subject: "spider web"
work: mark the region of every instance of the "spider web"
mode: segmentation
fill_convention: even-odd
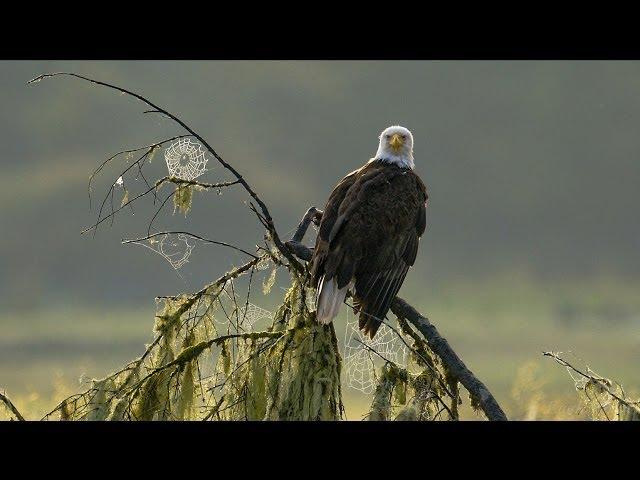
[[[135,244],[143,246],[153,251],[163,257],[172,267],[176,271],[187,263],[195,246],[195,240],[190,238],[186,235],[181,233],[177,234],[167,233],[152,237],[142,242],[132,242]]]
[[[244,306],[239,309],[239,313],[242,318],[244,318],[244,322],[248,328],[252,329],[255,323],[260,320],[265,319],[273,319],[273,313],[256,305],[252,303],[248,303],[247,307]]]
[[[179,275],[178,270],[188,262],[198,240],[183,233],[173,233],[169,232],[156,235],[143,241],[136,241],[131,243],[142,246],[151,250],[164,258]],[[232,306],[242,304],[241,306],[237,306],[238,318],[245,330],[252,330],[255,323],[263,319],[273,319],[274,313],[250,302],[242,302],[236,297],[234,301],[234,296],[225,290],[225,294]],[[227,324],[232,320],[228,318],[221,317],[214,320],[220,324]]]
[[[380,327],[373,340],[363,334],[358,327],[358,316],[353,314],[351,309],[348,309],[345,334],[344,353],[344,362],[347,386],[366,394],[370,394],[374,391],[377,381],[375,371],[377,366],[385,362],[379,355],[405,369],[407,353],[406,347],[397,336],[393,330],[384,324]],[[370,350],[374,350],[378,355]]]
[[[170,175],[184,180],[193,180],[205,173],[208,160],[205,155],[205,151],[199,143],[193,142],[188,138],[181,138],[169,146],[165,151],[165,160]]]
[[[235,305],[237,305],[237,316],[234,314],[228,316],[222,315],[214,318],[215,322],[223,325],[231,323],[232,324],[238,323],[245,331],[252,331],[255,324],[262,319],[273,319],[274,313],[250,302],[246,301],[241,302],[236,296],[234,301],[234,296],[225,289],[224,292],[231,309]],[[229,312],[232,310],[228,309],[226,310]]]

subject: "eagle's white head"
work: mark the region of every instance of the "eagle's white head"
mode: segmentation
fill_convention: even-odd
[[[381,133],[379,139],[379,146],[375,156],[371,161],[381,161],[395,164],[403,168],[414,169],[413,148],[413,135],[407,128],[400,126],[390,126]]]

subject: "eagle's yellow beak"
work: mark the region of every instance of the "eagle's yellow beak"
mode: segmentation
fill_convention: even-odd
[[[397,134],[393,134],[389,144],[395,152],[398,152],[402,146],[404,142],[400,134],[396,133]]]

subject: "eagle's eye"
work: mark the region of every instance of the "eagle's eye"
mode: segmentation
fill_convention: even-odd
[[[401,136],[404,141],[406,139],[406,135],[403,135]]]
[[[386,139],[390,139],[391,135],[389,134],[387,134],[385,135]]]

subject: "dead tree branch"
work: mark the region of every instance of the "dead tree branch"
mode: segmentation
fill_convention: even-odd
[[[293,242],[302,242],[303,238],[311,222],[317,225],[319,225],[323,212],[312,206],[307,211],[301,220],[291,240]]]
[[[18,410],[8,397],[7,397],[1,393],[0,394],[0,401],[5,404],[5,405],[9,410],[17,419],[19,421],[25,421],[25,419]]]
[[[115,90],[135,98],[149,106],[156,112],[164,115],[173,121],[185,130],[200,142],[219,163],[236,178],[237,182],[241,184],[246,191],[258,205],[265,220],[265,226],[269,233],[273,242],[278,249],[287,259],[292,267],[301,274],[303,271],[303,267],[289,250],[283,243],[280,238],[269,210],[266,205],[250,185],[236,169],[224,160],[208,142],[178,117],[139,94],[115,85],[100,81],[78,74],[67,72],[55,72],[57,73],[43,74],[38,76],[27,83],[35,83],[47,78],[58,76],[71,76],[88,82]]]
[[[429,347],[442,361],[454,378],[458,379],[476,401],[489,420],[496,420],[505,421],[507,418],[500,406],[486,386],[473,374],[450,346],[446,339],[441,336],[434,325],[403,299],[396,297],[392,303],[391,310],[396,316],[408,320],[427,339]]]

